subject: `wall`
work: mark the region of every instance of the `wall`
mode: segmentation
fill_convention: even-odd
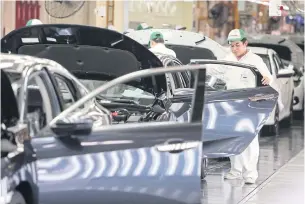
[[[1,1],[1,34],[3,34],[3,28],[5,28],[5,34],[9,33],[10,32],[15,29],[15,15],[16,11],[15,2],[13,1]]]
[[[161,28],[163,24],[180,25],[186,26],[188,30],[192,30],[193,16],[193,2],[175,1],[171,1],[157,0],[153,1],[141,0],[129,0],[129,22],[144,22],[151,26],[157,28]],[[137,25],[135,24],[130,23],[130,25]]]
[[[54,24],[58,23],[69,24],[75,24],[88,25],[102,27],[107,27],[106,21],[106,17],[101,17],[95,14],[95,8],[100,7],[106,6],[106,0],[103,1],[86,1],[83,7],[77,13],[70,17],[62,19],[54,18],[48,15],[45,9],[45,1],[39,1],[40,7],[40,19],[43,23],[48,24]],[[1,34],[3,34],[3,28],[5,28],[5,34],[6,34],[15,29],[16,11],[16,1],[1,1]],[[115,1],[114,21],[114,25],[117,30],[121,32],[125,30],[126,18],[124,18],[124,12],[125,14],[124,7],[126,2],[122,1]]]
[[[67,18],[60,19],[58,18],[54,18],[48,15],[48,14],[45,9],[45,3],[44,1],[40,1],[41,6],[40,11],[40,20],[44,23],[49,24],[53,23],[55,24],[59,23],[68,24],[73,24],[90,25],[95,26],[96,22],[96,20],[94,10],[96,6],[96,2],[94,1],[86,1],[83,7],[76,13],[72,16]]]

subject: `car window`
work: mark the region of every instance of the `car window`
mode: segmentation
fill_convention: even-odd
[[[271,66],[270,58],[269,55],[265,54],[256,54],[261,57],[269,70],[271,74],[273,74]]]
[[[31,76],[30,75],[29,80],[26,86],[27,90],[26,112],[25,114],[26,120],[29,126],[30,134],[30,136],[34,136],[37,132],[48,124],[52,119],[53,118],[51,100],[48,93],[48,89],[43,79],[39,76],[38,71]],[[20,89],[18,89],[18,92],[20,92]]]
[[[279,66],[279,69],[285,69],[285,67],[282,61],[279,57],[278,55],[274,54],[274,57],[277,62]]]
[[[235,89],[255,88],[255,87],[259,86],[258,82],[258,78],[256,73],[250,69],[240,67],[236,66],[223,65],[207,64],[207,78],[206,80],[207,90],[214,91],[220,91],[226,89],[230,90]]]
[[[62,99],[63,99],[64,107],[65,110],[67,108],[75,102],[75,98],[72,91],[69,87],[67,81],[64,79],[65,78],[58,75],[56,75],[54,76],[58,85]]]
[[[106,99],[110,100],[121,99],[126,99],[131,100],[142,105],[150,105],[154,102],[155,98],[153,94],[146,91],[140,88],[127,84],[119,84],[107,90],[99,95],[100,99]],[[98,80],[81,79],[80,81],[90,90],[93,90],[99,87],[108,81]]]
[[[275,65],[275,70],[277,75],[279,68],[279,64],[274,55],[273,54],[272,58]]]

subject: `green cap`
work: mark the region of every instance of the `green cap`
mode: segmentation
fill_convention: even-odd
[[[242,41],[242,40],[247,38],[245,31],[241,29],[235,29],[231,31],[230,32],[228,36],[227,40],[230,44],[230,42]]]
[[[148,44],[148,47],[150,47],[150,41],[153,40],[160,39],[164,39],[163,34],[161,32],[155,31],[157,32],[153,32],[150,36],[150,40]]]
[[[36,19],[30,19],[26,24],[26,26],[37,25],[43,24],[42,23],[40,20]]]
[[[139,24],[136,30],[144,30],[154,28],[152,26],[148,26],[146,23],[143,23]]]

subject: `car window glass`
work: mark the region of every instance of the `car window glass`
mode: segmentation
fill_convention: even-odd
[[[276,75],[278,72],[279,68],[279,64],[277,60],[276,59],[275,55],[273,55],[272,59],[273,57],[273,61],[275,65]]]
[[[52,111],[51,100],[48,93],[47,88],[44,82],[40,76],[36,74],[34,75],[36,76],[30,77],[30,78],[27,85],[27,101],[26,106],[27,104],[26,111],[26,119],[29,126],[30,134],[30,136],[34,136],[39,130],[46,126],[46,125],[52,118]]]
[[[232,89],[238,89],[253,88],[260,84],[257,83],[257,74],[251,70],[249,69],[235,66],[221,65],[214,65],[208,64],[207,67],[206,89],[209,91],[219,91],[227,89],[229,90]]]
[[[265,54],[258,54],[263,60],[269,70],[271,74],[273,74],[271,66],[270,58],[269,55]]]
[[[75,100],[73,96],[72,92],[69,88],[69,87],[67,83],[64,79],[65,78],[60,77],[57,75],[55,75],[55,78],[59,88],[61,96],[63,100],[64,104],[64,109],[65,109],[71,105],[75,102]]]
[[[273,56],[275,56],[275,60],[276,60],[279,66],[279,69],[285,69],[285,67],[280,58],[276,55]]]

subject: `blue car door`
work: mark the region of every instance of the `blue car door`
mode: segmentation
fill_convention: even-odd
[[[51,131],[47,129],[41,132],[38,137],[33,138],[32,143],[37,151],[38,182],[40,189],[40,201],[45,204],[54,203],[62,204],[69,203],[79,204],[88,202],[92,204],[104,202],[109,204],[114,203],[149,203],[170,204],[185,203],[196,204],[200,203],[201,194],[200,175],[201,171],[202,133],[202,116],[204,100],[204,83],[199,83],[193,98],[193,113],[189,123],[168,122],[140,123],[108,126],[94,131],[89,135],[73,137],[69,136],[63,137],[57,136]],[[205,73],[197,75],[204,78]]]

